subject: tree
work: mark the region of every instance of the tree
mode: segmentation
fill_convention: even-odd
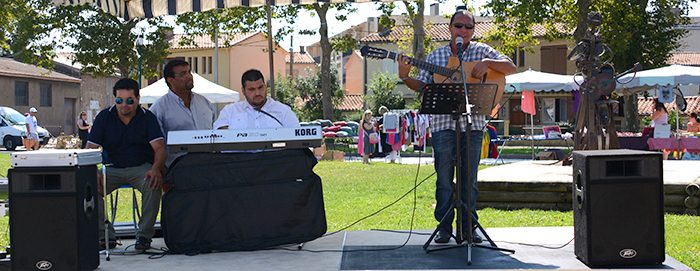
[[[600,28],[605,41],[614,53],[612,63],[620,72],[629,69],[638,61],[647,69],[664,66],[674,50],[680,47],[680,41],[688,32],[676,26],[688,25],[690,21],[686,16],[689,9],[688,0],[627,1],[605,0],[596,1],[586,0],[577,1],[571,0],[540,0],[523,2],[514,0],[491,0],[485,7],[485,13],[494,15],[497,27],[486,36],[485,40],[499,41],[502,45],[496,48],[507,54],[514,52],[521,44],[528,43],[532,46],[539,44],[532,37],[532,26],[537,23],[547,28],[546,40],[551,40],[562,37],[555,25],[560,22],[568,29],[575,29],[574,35],[566,37],[576,41],[581,40],[587,28],[586,17],[589,11],[599,11],[603,16],[603,23]],[[625,119],[623,123],[623,131],[634,131],[638,128],[636,95],[625,95]]]
[[[55,43],[51,41],[50,35],[55,23],[51,18],[54,10],[50,0],[0,0],[0,4],[3,8],[0,11],[0,56],[11,55],[24,62],[29,63],[34,63],[47,68],[53,68],[52,60],[55,53]]]
[[[369,83],[368,86],[369,95],[364,97],[364,98],[368,105],[369,109],[374,113],[378,113],[381,106],[385,106],[389,109],[405,109],[405,101],[400,93],[394,93],[394,91],[398,78],[396,74],[391,74],[388,72],[384,73],[380,72],[375,72],[372,79]]]
[[[314,3],[313,5],[305,6],[308,10],[314,10],[320,21],[320,27],[318,32],[321,37],[320,41],[321,49],[321,65],[320,74],[323,114],[323,118],[332,120],[334,119],[333,104],[332,95],[333,97],[332,83],[331,79],[333,75],[331,73],[331,53],[334,48],[329,40],[328,31],[327,13],[329,9],[335,9],[342,12],[336,15],[336,19],[340,21],[345,21],[347,18],[346,14],[349,12],[355,12],[356,9],[345,3],[336,4],[324,3]],[[310,34],[313,32],[306,30],[302,30],[301,33],[306,34]]]
[[[279,101],[288,105],[294,110],[300,120],[305,121],[310,121],[318,119],[326,119],[324,109],[322,105],[324,94],[321,93],[322,79],[322,71],[316,68],[314,72],[306,77],[293,77],[277,75],[280,79],[275,81],[275,87],[278,91],[277,98]],[[330,99],[334,107],[342,103],[344,96],[344,91],[338,83],[337,72],[333,67],[330,71],[331,95]],[[338,119],[341,115],[339,110],[333,110],[333,119]]]
[[[135,44],[139,34],[136,30],[136,25],[144,19],[135,18],[127,21],[105,12],[95,6],[83,5],[81,6],[61,6],[56,8],[56,14],[53,19],[62,23],[58,25],[62,31],[65,42],[74,50],[75,56],[74,62],[83,64],[83,72],[90,73],[93,77],[104,76],[118,73],[124,78],[129,77],[138,80],[138,54]],[[148,26],[139,31],[145,33],[144,37],[149,43],[141,49],[142,75],[146,78],[151,78],[158,75],[157,67],[168,55],[167,49],[169,48],[166,32],[173,29],[161,18],[146,19]],[[155,30],[146,31],[147,28]]]
[[[179,15],[175,22],[185,30],[185,33],[196,36],[206,35],[210,35],[213,43],[215,36],[219,33],[235,32],[244,33],[260,30],[269,37],[271,33],[267,33],[267,26],[265,6],[255,8],[239,6],[227,9],[216,9],[203,12],[192,12]],[[272,6],[272,19],[284,19],[287,23],[273,35],[273,41],[277,42],[293,31],[291,27],[295,22],[298,17],[298,13],[301,8],[299,5],[288,5],[284,6]],[[186,37],[181,40],[181,45],[190,45],[197,46],[191,37]],[[230,40],[228,35],[221,35],[225,47],[230,47]]]
[[[24,62],[37,64],[50,69],[53,67],[52,61],[58,49],[71,48],[75,54],[74,62],[82,63],[84,72],[96,77],[114,74],[137,79],[138,71],[138,54],[134,45],[139,34],[134,30],[141,19],[134,19],[127,21],[109,14],[94,6],[89,5],[75,6],[54,6],[50,0],[0,0],[0,4],[7,8],[0,12],[0,31],[4,32],[0,40],[0,54],[12,54]],[[167,55],[168,42],[165,30],[172,30],[161,18],[149,19],[144,29],[154,29],[145,32],[145,39],[150,43],[142,49],[143,75],[147,78],[157,76],[157,67]]]
[[[406,29],[412,29],[412,31],[403,34],[407,37],[412,37],[412,39],[409,43],[411,46],[411,50],[406,52],[407,55],[420,60],[425,60],[427,54],[426,49],[430,43],[430,38],[426,34],[424,27],[424,10],[425,0],[419,0],[414,2],[408,1],[403,1],[406,8],[407,14],[404,24],[408,26]],[[388,28],[393,28],[395,25],[395,21],[391,20],[390,17],[395,7],[396,7],[394,3],[382,3],[380,9],[383,13],[379,23]],[[411,35],[405,35],[407,34],[413,34]]]

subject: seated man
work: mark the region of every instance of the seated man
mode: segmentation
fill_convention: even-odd
[[[245,72],[242,76],[242,91],[246,100],[227,105],[223,109],[220,113],[218,118],[213,125],[214,129],[246,129],[265,128],[288,127],[299,126],[299,122],[297,117],[290,107],[272,99],[271,97],[267,97],[267,88],[262,73],[254,68]]]
[[[103,164],[109,166],[106,170],[106,192],[109,193],[121,186],[128,184],[139,190],[142,195],[142,215],[136,235],[135,249],[142,250],[150,248],[151,240],[155,232],[154,227],[159,209],[162,191],[163,177],[162,172],[166,158],[165,143],[159,124],[154,114],[139,105],[139,86],[135,80],[125,78],[116,82],[113,88],[113,94],[116,98],[115,105],[101,111],[96,117],[90,134],[88,138],[88,148],[93,149],[102,147]],[[104,221],[104,201],[103,197],[98,197],[98,209],[100,221]],[[115,233],[114,226],[109,224],[109,247],[113,249],[116,245],[113,238]],[[105,248],[105,223],[99,223],[100,229],[101,249]],[[98,188],[102,189],[102,176],[98,174]]]

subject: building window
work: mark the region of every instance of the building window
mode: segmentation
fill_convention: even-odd
[[[194,57],[193,62],[194,60],[193,64],[194,62],[193,67],[194,73],[199,73],[198,68],[198,57]]]
[[[51,107],[52,105],[52,90],[51,85],[47,84],[40,84],[40,106],[45,107]]]
[[[560,122],[567,122],[567,114],[566,99],[544,98],[542,100],[542,123],[552,124]]]
[[[203,69],[202,74],[206,74],[207,72],[207,59],[206,57],[202,57],[202,59]]]
[[[523,47],[520,47],[518,51],[519,51],[519,55],[518,66],[520,67],[524,67],[525,65],[525,49],[524,51]]]
[[[15,85],[15,106],[28,106],[28,82],[17,82],[16,80]]]
[[[187,60],[187,62],[189,63],[191,70],[193,67],[192,57],[188,57]]]
[[[209,62],[207,63],[209,64],[208,68],[209,74],[212,74],[213,69],[212,68],[213,66],[212,61],[212,57],[208,57]]]

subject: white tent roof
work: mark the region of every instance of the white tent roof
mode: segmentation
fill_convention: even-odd
[[[528,70],[526,71],[506,76],[506,84],[505,91],[508,92],[527,90],[533,90],[537,92],[564,91],[569,92],[579,88],[574,82],[574,77],[570,75],[564,75]],[[512,85],[514,87],[509,87],[508,85]]]
[[[216,84],[208,80],[197,74],[192,73],[194,87],[191,91],[202,95],[208,99],[212,103],[227,103],[239,101],[239,93]],[[153,103],[159,98],[167,93],[169,89],[165,81],[165,78],[161,78],[160,80],[140,90],[140,103],[145,104]]]
[[[625,82],[630,80],[634,75],[634,79],[626,84],[618,84],[616,88],[626,87],[630,88],[639,86],[672,85],[677,85],[700,84],[700,67],[677,65],[673,65],[665,67],[637,72],[636,74],[628,74],[622,77],[617,81],[621,82]]]

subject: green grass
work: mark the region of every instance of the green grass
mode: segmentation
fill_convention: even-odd
[[[5,177],[7,176],[7,172],[10,167],[10,154],[8,153],[0,153],[0,176]]]
[[[433,166],[422,166],[416,177],[417,165],[375,163],[369,164],[322,161],[315,168],[315,172],[320,175],[323,181],[324,198],[329,232],[338,230],[407,229],[413,224],[413,229],[434,229],[437,223],[433,217],[435,175],[423,180],[434,172]],[[665,214],[666,253],[695,270],[700,270],[700,217]],[[480,222],[484,228],[500,227],[573,226],[573,212],[533,210],[522,210],[508,211],[488,208],[479,211]],[[131,194],[126,190],[122,190],[117,221],[131,221]],[[8,217],[1,217],[0,222],[0,245],[5,246],[9,244]],[[346,229],[350,224],[369,216],[369,217]],[[419,184],[414,195],[411,190],[415,184]],[[415,214],[412,221],[414,198],[416,203]],[[396,200],[407,193],[405,199]],[[6,155],[0,154],[0,162]],[[396,204],[381,210],[396,201]]]

